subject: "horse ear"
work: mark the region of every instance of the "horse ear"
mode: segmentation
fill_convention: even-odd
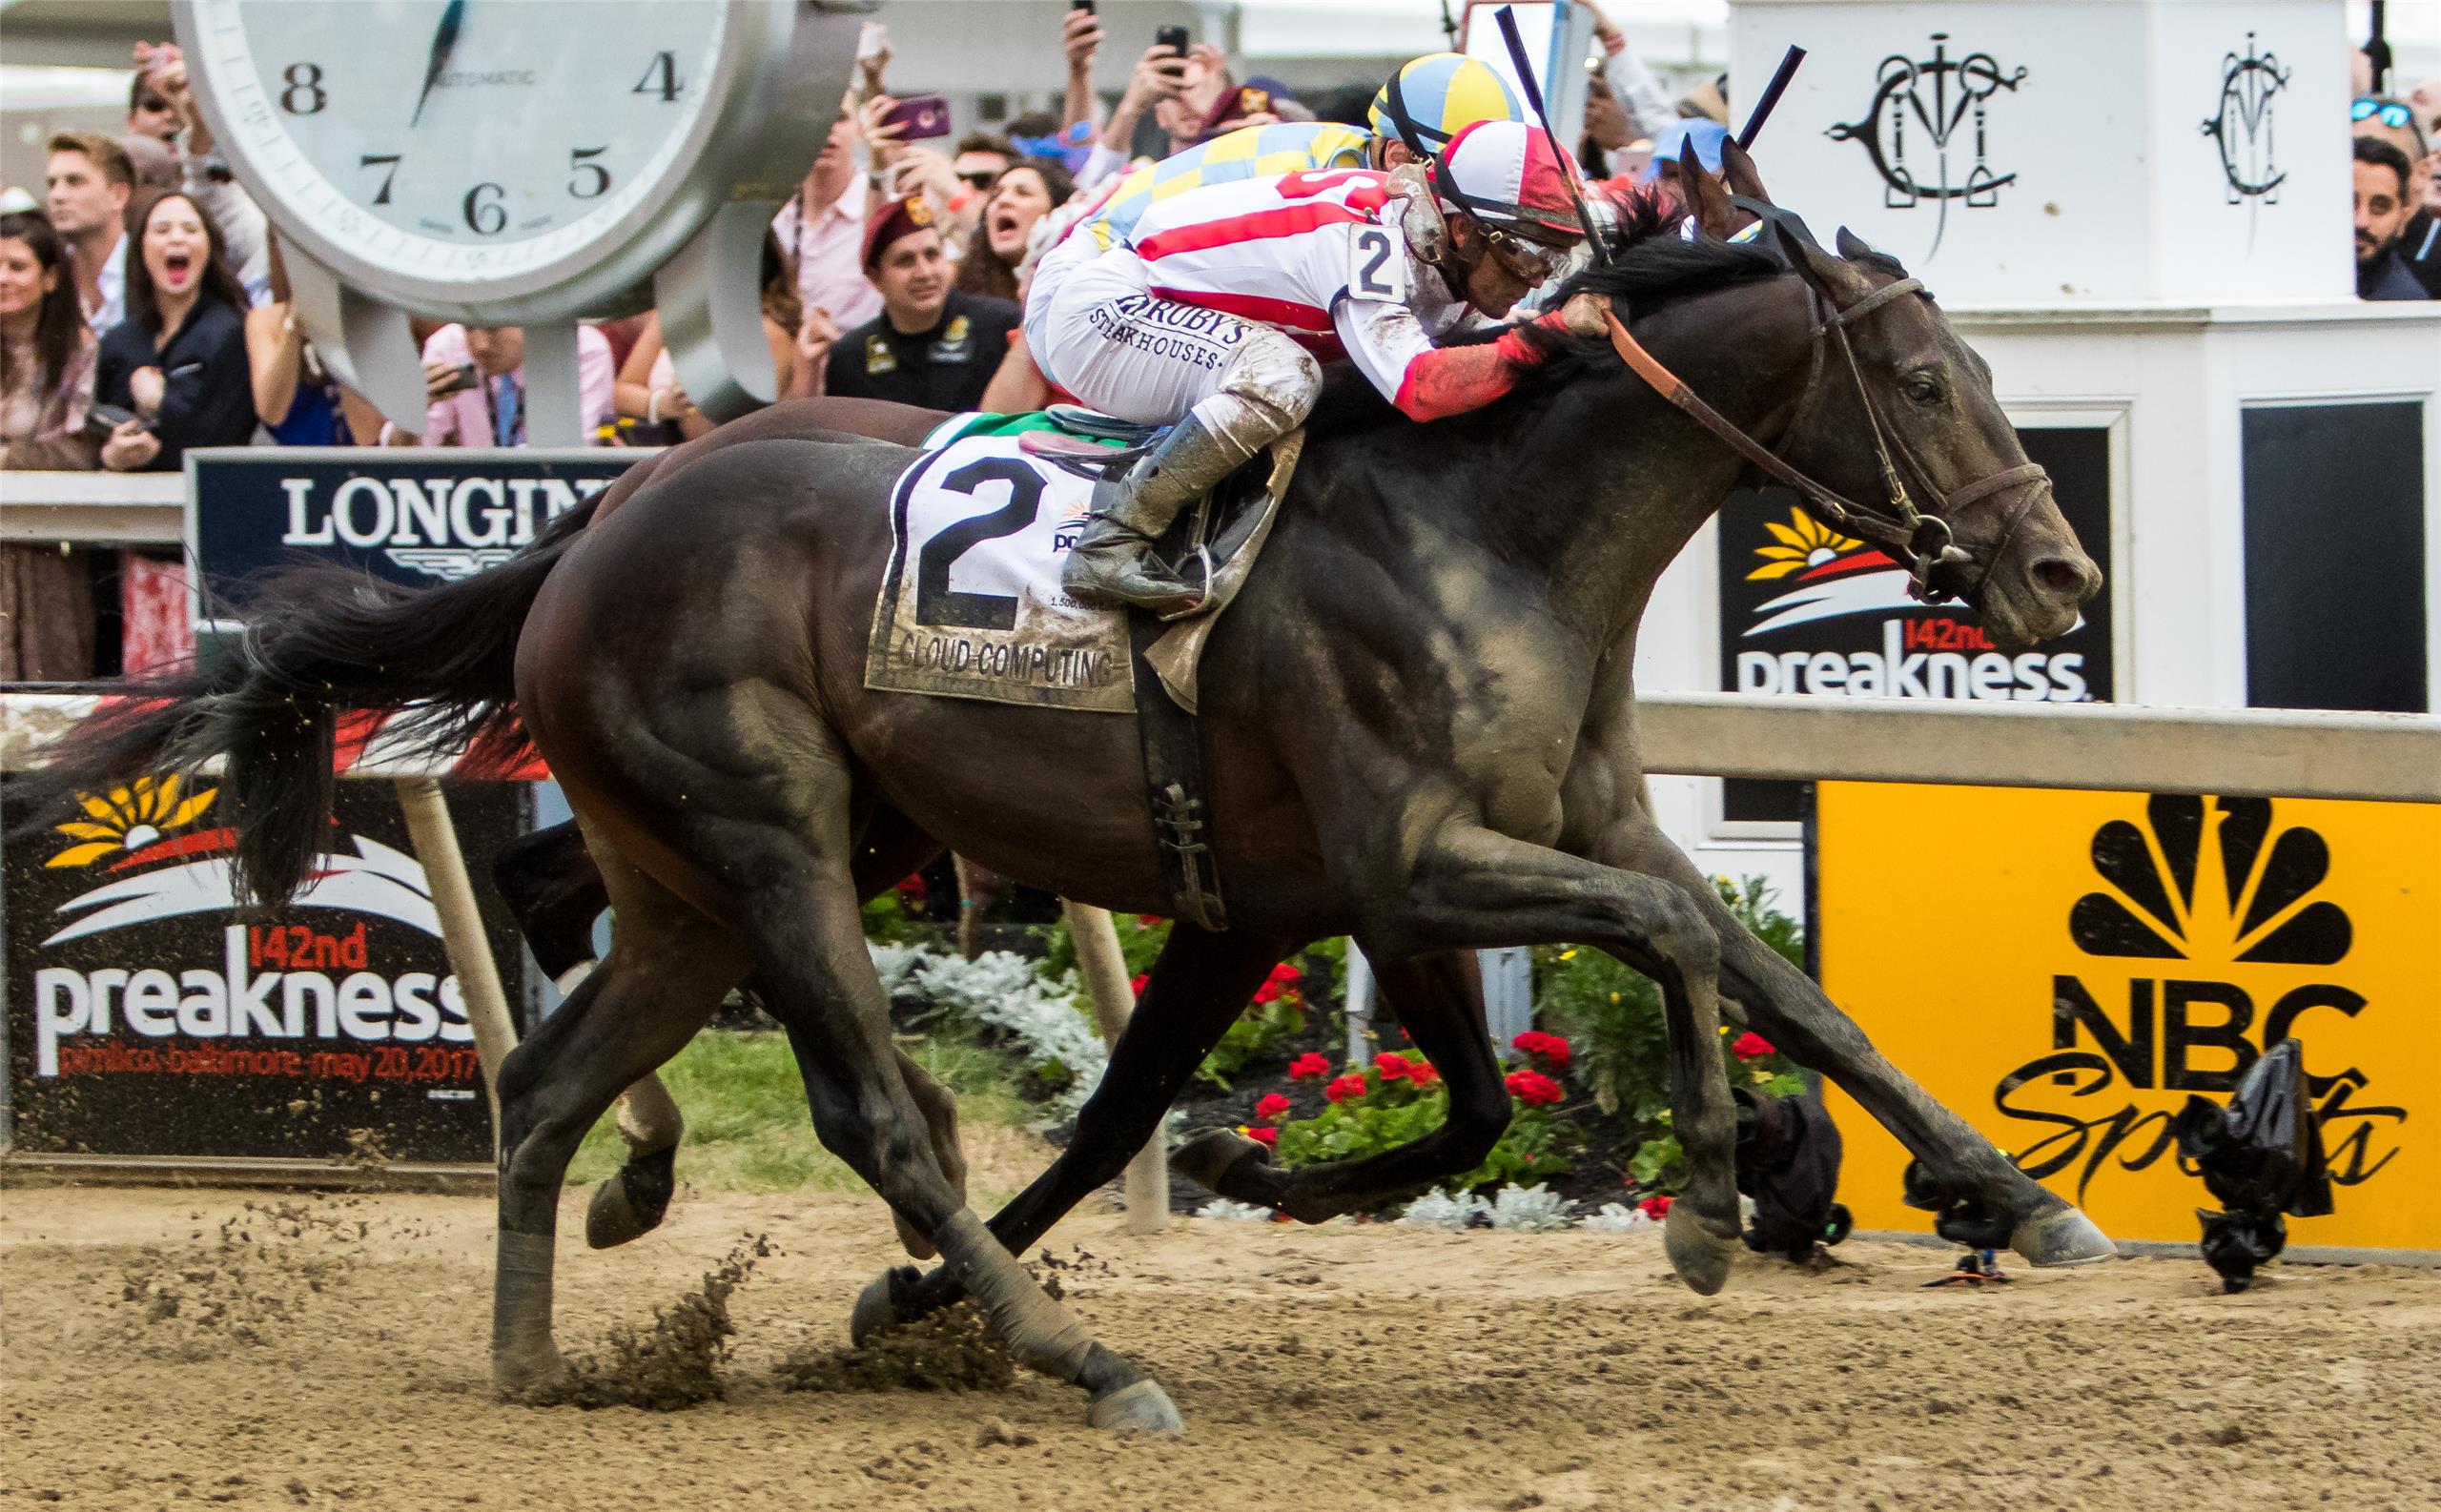
[[[1722,162],[1729,189],[1733,194],[1769,204],[1773,202],[1760,178],[1755,163],[1749,153],[1733,137],[1724,140],[1722,147]]]
[[[1843,305],[1869,293],[1870,286],[1867,279],[1855,266],[1824,250],[1809,238],[1788,237],[1782,239],[1803,261],[1802,273],[1820,290],[1836,303]]]
[[[1691,212],[1704,234],[1716,239],[1726,239],[1739,229],[1739,222],[1725,188],[1704,168],[1692,137],[1683,143],[1678,164],[1680,183],[1685,187]]]
[[[1859,261],[1876,260],[1897,266],[1897,259],[1865,242],[1843,225],[1836,234],[1835,244],[1840,256],[1847,259]]]

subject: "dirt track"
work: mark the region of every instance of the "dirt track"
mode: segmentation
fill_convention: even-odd
[[[1445,1235],[1362,1226],[1313,1231],[1194,1221],[1153,1242],[1125,1238],[1110,1216],[1079,1216],[1056,1235],[1075,1304],[1111,1342],[1154,1366],[1188,1420],[1184,1440],[1118,1440],[1084,1428],[1079,1396],[1032,1376],[1003,1393],[819,1395],[780,1390],[774,1369],[784,1353],[841,1339],[852,1293],[894,1254],[876,1204],[684,1194],[670,1227],[620,1253],[583,1250],[580,1193],[564,1203],[560,1338],[574,1352],[688,1292],[746,1231],[778,1245],[730,1298],[739,1336],[723,1372],[729,1400],[674,1413],[503,1406],[486,1386],[489,1203],[442,1197],[279,1198],[211,1193],[31,1189],[3,1193],[0,1506],[111,1507],[858,1508],[1667,1508],[2024,1507],[2431,1509],[2441,1499],[2441,1275],[2386,1268],[2287,1270],[2253,1295],[2220,1297],[2201,1263],[2157,1261],[2031,1276],[1997,1294],[1921,1290],[1947,1257],[1903,1245],[1846,1246],[1847,1267],[1815,1277],[1755,1260],[1710,1302],[1678,1288],[1651,1235]],[[281,1200],[307,1211],[302,1225],[263,1213]]]

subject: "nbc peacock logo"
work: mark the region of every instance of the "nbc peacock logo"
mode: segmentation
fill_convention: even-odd
[[[2299,824],[2275,828],[2272,801],[2267,799],[2156,795],[2147,804],[2144,825],[2118,818],[2102,825],[2091,841],[2091,865],[2107,889],[2082,895],[2070,909],[2069,930],[2076,945],[2088,955],[2331,967],[2345,958],[2353,941],[2349,916],[2337,903],[2311,896],[2331,874],[2331,854],[2323,835]]]

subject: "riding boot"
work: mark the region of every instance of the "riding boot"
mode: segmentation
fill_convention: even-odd
[[[1168,619],[1190,613],[1202,603],[1210,582],[1189,583],[1153,554],[1153,546],[1182,508],[1222,480],[1252,454],[1247,448],[1208,429],[1192,412],[1122,477],[1103,480],[1096,486],[1088,523],[1072,547],[1062,570],[1061,590],[1077,603],[1105,607],[1140,606]]]

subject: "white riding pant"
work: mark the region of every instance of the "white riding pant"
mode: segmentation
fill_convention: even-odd
[[[1271,327],[1150,295],[1142,261],[1123,247],[1089,256],[1065,257],[1078,238],[1072,236],[1038,266],[1025,315],[1029,350],[1047,377],[1094,409],[1138,423],[1170,424],[1193,411],[1211,432],[1235,443],[1246,455],[1303,421],[1320,391],[1321,373],[1313,358],[1284,334]]]

